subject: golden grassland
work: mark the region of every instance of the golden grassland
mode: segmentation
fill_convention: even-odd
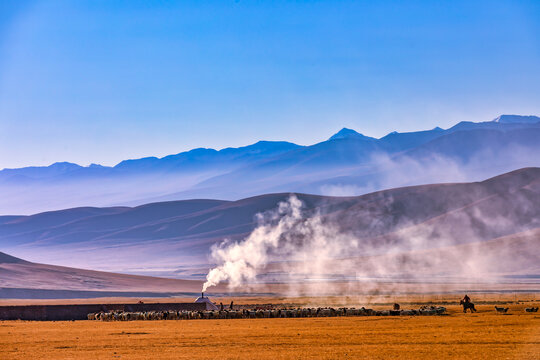
[[[523,308],[538,305],[538,300],[533,297],[517,299],[507,295],[506,299],[488,294],[482,301],[476,297],[478,312],[464,314],[457,305],[448,306],[448,316],[323,318],[151,321],[117,322],[75,321],[50,322],[0,321],[0,359],[260,359],[336,359],[359,358],[382,359],[390,358],[405,359],[540,359],[540,313],[526,313]],[[281,299],[253,298],[254,302],[318,303],[328,299]],[[507,315],[497,314],[490,302],[498,303],[506,300],[510,309]],[[403,303],[421,303],[427,299],[418,298]],[[381,303],[376,308],[389,308]],[[447,296],[442,296],[439,300],[444,303]]]

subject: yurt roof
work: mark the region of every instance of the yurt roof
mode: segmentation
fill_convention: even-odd
[[[212,303],[208,297],[198,297],[195,301],[195,303],[206,303],[206,309],[209,310],[218,310],[218,307],[213,303]]]

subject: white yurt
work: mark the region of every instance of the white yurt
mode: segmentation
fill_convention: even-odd
[[[217,306],[215,304],[211,302],[209,298],[204,296],[204,293],[202,293],[200,297],[198,297],[195,301],[195,303],[206,303],[206,310],[219,310]]]

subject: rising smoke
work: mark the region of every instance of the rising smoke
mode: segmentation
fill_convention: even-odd
[[[283,268],[289,267],[291,263],[302,264],[302,271],[314,275],[322,275],[323,263],[330,259],[345,255],[345,249],[357,249],[357,242],[354,238],[342,235],[332,224],[325,224],[321,215],[317,213],[308,217],[303,216],[302,203],[296,196],[292,195],[286,202],[279,203],[277,210],[258,215],[258,226],[247,238],[239,242],[233,242],[225,241],[211,249],[211,259],[219,265],[210,271],[203,286],[203,291],[226,280],[231,288],[235,288],[245,283],[253,282],[270,261],[279,259]],[[298,270],[289,275],[298,275]]]
[[[309,213],[297,196],[291,195],[287,201],[281,202],[276,210],[257,215],[258,225],[248,237],[241,241],[225,241],[211,248],[211,259],[217,266],[210,270],[203,286],[203,291],[224,281],[230,289],[245,289],[254,284],[276,281],[287,287],[285,294],[293,296],[311,294],[325,294],[349,292],[367,292],[374,293],[403,291],[403,282],[409,282],[416,292],[422,288],[435,289],[434,282],[445,283],[457,281],[491,281],[494,269],[514,270],[519,261],[534,262],[539,252],[531,249],[528,235],[524,236],[525,241],[504,243],[505,248],[501,248],[499,243],[487,244],[478,240],[474,229],[479,224],[496,227],[498,232],[504,232],[506,227],[516,230],[514,222],[490,218],[477,209],[456,220],[463,225],[460,232],[467,241],[460,244],[447,228],[439,229],[429,223],[413,224],[412,220],[404,220],[392,235],[392,241],[373,241],[343,229],[339,224],[345,220],[330,217],[318,210]],[[524,246],[518,257],[500,258],[501,254],[508,254],[507,246]],[[386,212],[392,209],[394,200],[390,198],[380,211]],[[370,214],[366,213],[366,224],[375,219]],[[382,222],[381,227],[389,225]]]
[[[517,145],[512,145],[497,151],[488,148],[462,159],[434,153],[418,157],[402,154],[397,156],[382,152],[372,153],[356,174],[352,171],[340,181],[330,179],[320,186],[316,192],[328,196],[357,196],[377,191],[399,187],[425,184],[467,182],[483,180],[510,171],[526,167],[535,167],[539,166],[538,157],[535,152]]]

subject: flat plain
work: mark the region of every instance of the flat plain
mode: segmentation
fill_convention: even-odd
[[[72,321],[52,322],[0,321],[0,359],[237,359],[345,359],[350,358],[393,359],[540,359],[540,313],[525,313],[524,308],[539,304],[537,300],[531,299],[524,302],[508,302],[509,312],[505,315],[496,313],[492,304],[477,305],[479,312],[463,314],[457,305],[447,306],[449,315],[443,316],[314,318],[276,319],[198,320],[138,321],[126,322]],[[389,308],[383,304],[373,308]]]

